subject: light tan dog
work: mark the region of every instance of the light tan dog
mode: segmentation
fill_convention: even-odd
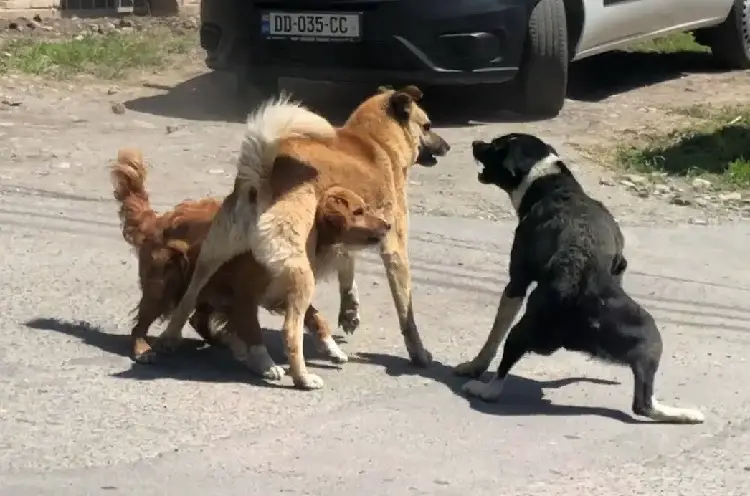
[[[355,192],[377,211],[381,211],[393,227],[379,246],[409,356],[414,364],[427,366],[432,356],[423,346],[413,317],[410,273],[407,254],[408,214],[407,195],[407,174],[416,162],[433,165],[435,155],[446,155],[449,145],[432,130],[429,117],[417,103],[422,95],[418,87],[408,86],[400,90],[384,89],[359,105],[341,129],[336,129],[325,119],[284,97],[266,102],[248,118],[248,128],[242,148],[234,188],[215,217],[201,250],[191,282],[161,338],[166,347],[174,346],[203,286],[223,263],[239,253],[250,250],[261,264],[287,289],[284,314],[283,335],[292,377],[296,386],[307,390],[323,387],[323,379],[307,372],[302,351],[303,317],[312,300],[315,281],[314,267],[310,255],[316,206],[323,192],[331,186],[341,185]],[[352,256],[340,256],[338,269],[342,294],[354,287],[354,262]]]

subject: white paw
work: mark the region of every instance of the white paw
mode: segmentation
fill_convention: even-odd
[[[346,363],[348,360],[348,356],[341,350],[339,346],[331,336],[329,336],[320,342],[320,352],[324,354],[329,358],[335,363]]]
[[[496,401],[501,395],[503,388],[503,381],[493,378],[491,381],[487,382],[476,380],[469,381],[462,386],[462,391],[468,395],[480,398],[483,400],[491,402]]]
[[[349,292],[342,293],[339,313],[338,318],[338,325],[345,333],[350,334],[354,332],[360,325],[360,316],[359,309],[360,305],[356,283]]]
[[[310,390],[321,389],[324,385],[323,379],[318,376],[314,374],[304,373],[298,377],[293,378],[294,384],[296,387],[305,390]]]
[[[247,355],[244,362],[249,369],[255,373],[269,380],[279,380],[284,377],[286,372],[284,368],[276,365],[264,345],[251,346],[247,350]]]
[[[658,421],[676,423],[693,424],[697,424],[705,422],[705,417],[703,413],[697,410],[667,406],[658,402],[655,398],[652,397],[652,411],[648,418]]]
[[[259,374],[265,379],[272,381],[278,381],[282,379],[286,374],[286,369],[278,365],[274,365]]]
[[[479,363],[474,360],[471,361],[463,362],[454,367],[454,374],[461,376],[465,376],[477,378],[483,374],[487,369],[489,364]]]
[[[705,422],[705,415],[701,412],[697,410],[686,410],[683,414],[683,423],[692,424],[699,424]]]

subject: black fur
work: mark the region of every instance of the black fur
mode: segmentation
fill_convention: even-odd
[[[538,283],[528,298],[525,314],[509,333],[497,374],[501,380],[526,352],[549,355],[562,348],[630,367],[636,379],[632,407],[635,414],[648,416],[652,409],[654,380],[662,353],[662,339],[653,317],[623,290],[620,279],[627,267],[627,261],[623,255],[624,239],[618,224],[604,205],[588,196],[563,161],[553,162],[549,155],[557,155],[554,148],[532,135],[512,134],[497,138],[489,143],[478,141],[473,143],[473,156],[483,167],[478,179],[483,183],[496,185],[511,195],[517,190],[535,165],[546,162],[548,168],[560,170],[540,176],[528,185],[517,211],[519,220],[512,247],[509,271],[510,279],[503,297],[523,298],[532,282]]]

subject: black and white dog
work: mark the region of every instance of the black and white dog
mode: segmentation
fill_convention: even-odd
[[[508,193],[519,218],[510,256],[509,281],[503,292],[491,332],[478,355],[471,361],[456,366],[456,374],[477,378],[487,370],[501,343],[507,335],[501,362],[493,379],[487,383],[472,379],[462,387],[467,394],[491,401],[498,399],[508,372],[526,352],[549,355],[561,348],[586,353],[594,357],[630,367],[634,376],[633,413],[656,420],[678,423],[701,423],[705,419],[700,411],[670,407],[657,403],[653,393],[655,377],[662,353],[662,339],[653,317],[622,289],[621,278],[627,266],[623,253],[624,238],[616,221],[604,205],[588,196],[552,147],[535,136],[515,133],[499,137],[490,142],[476,141],[472,144],[474,157],[483,168],[478,177],[480,183],[495,185]],[[529,295],[525,315],[511,328],[532,281],[538,285]]]

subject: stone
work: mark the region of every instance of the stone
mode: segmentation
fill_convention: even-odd
[[[8,97],[7,97],[0,100],[0,104],[10,107],[17,107],[22,105],[21,101],[18,100],[14,98]]]
[[[657,184],[654,188],[654,193],[657,194],[667,194],[671,192],[671,188],[669,185],[663,184]]]
[[[111,110],[114,114],[121,115],[125,113],[126,110],[125,105],[119,102],[113,102],[111,105]]]
[[[741,193],[737,192],[730,192],[728,193],[720,194],[718,198],[719,198],[720,201],[725,202],[737,202],[742,200],[742,196]]]
[[[683,206],[687,206],[692,204],[692,200],[689,198],[683,195],[678,193],[679,194],[676,194],[670,198],[669,203],[676,205]]]
[[[630,182],[634,184],[640,184],[640,185],[648,183],[648,178],[644,176],[635,174],[628,174],[624,176],[625,180]]]
[[[692,184],[693,189],[698,190],[702,190],[707,189],[712,187],[712,183],[709,181],[705,179],[701,178],[697,178],[693,179]]]

